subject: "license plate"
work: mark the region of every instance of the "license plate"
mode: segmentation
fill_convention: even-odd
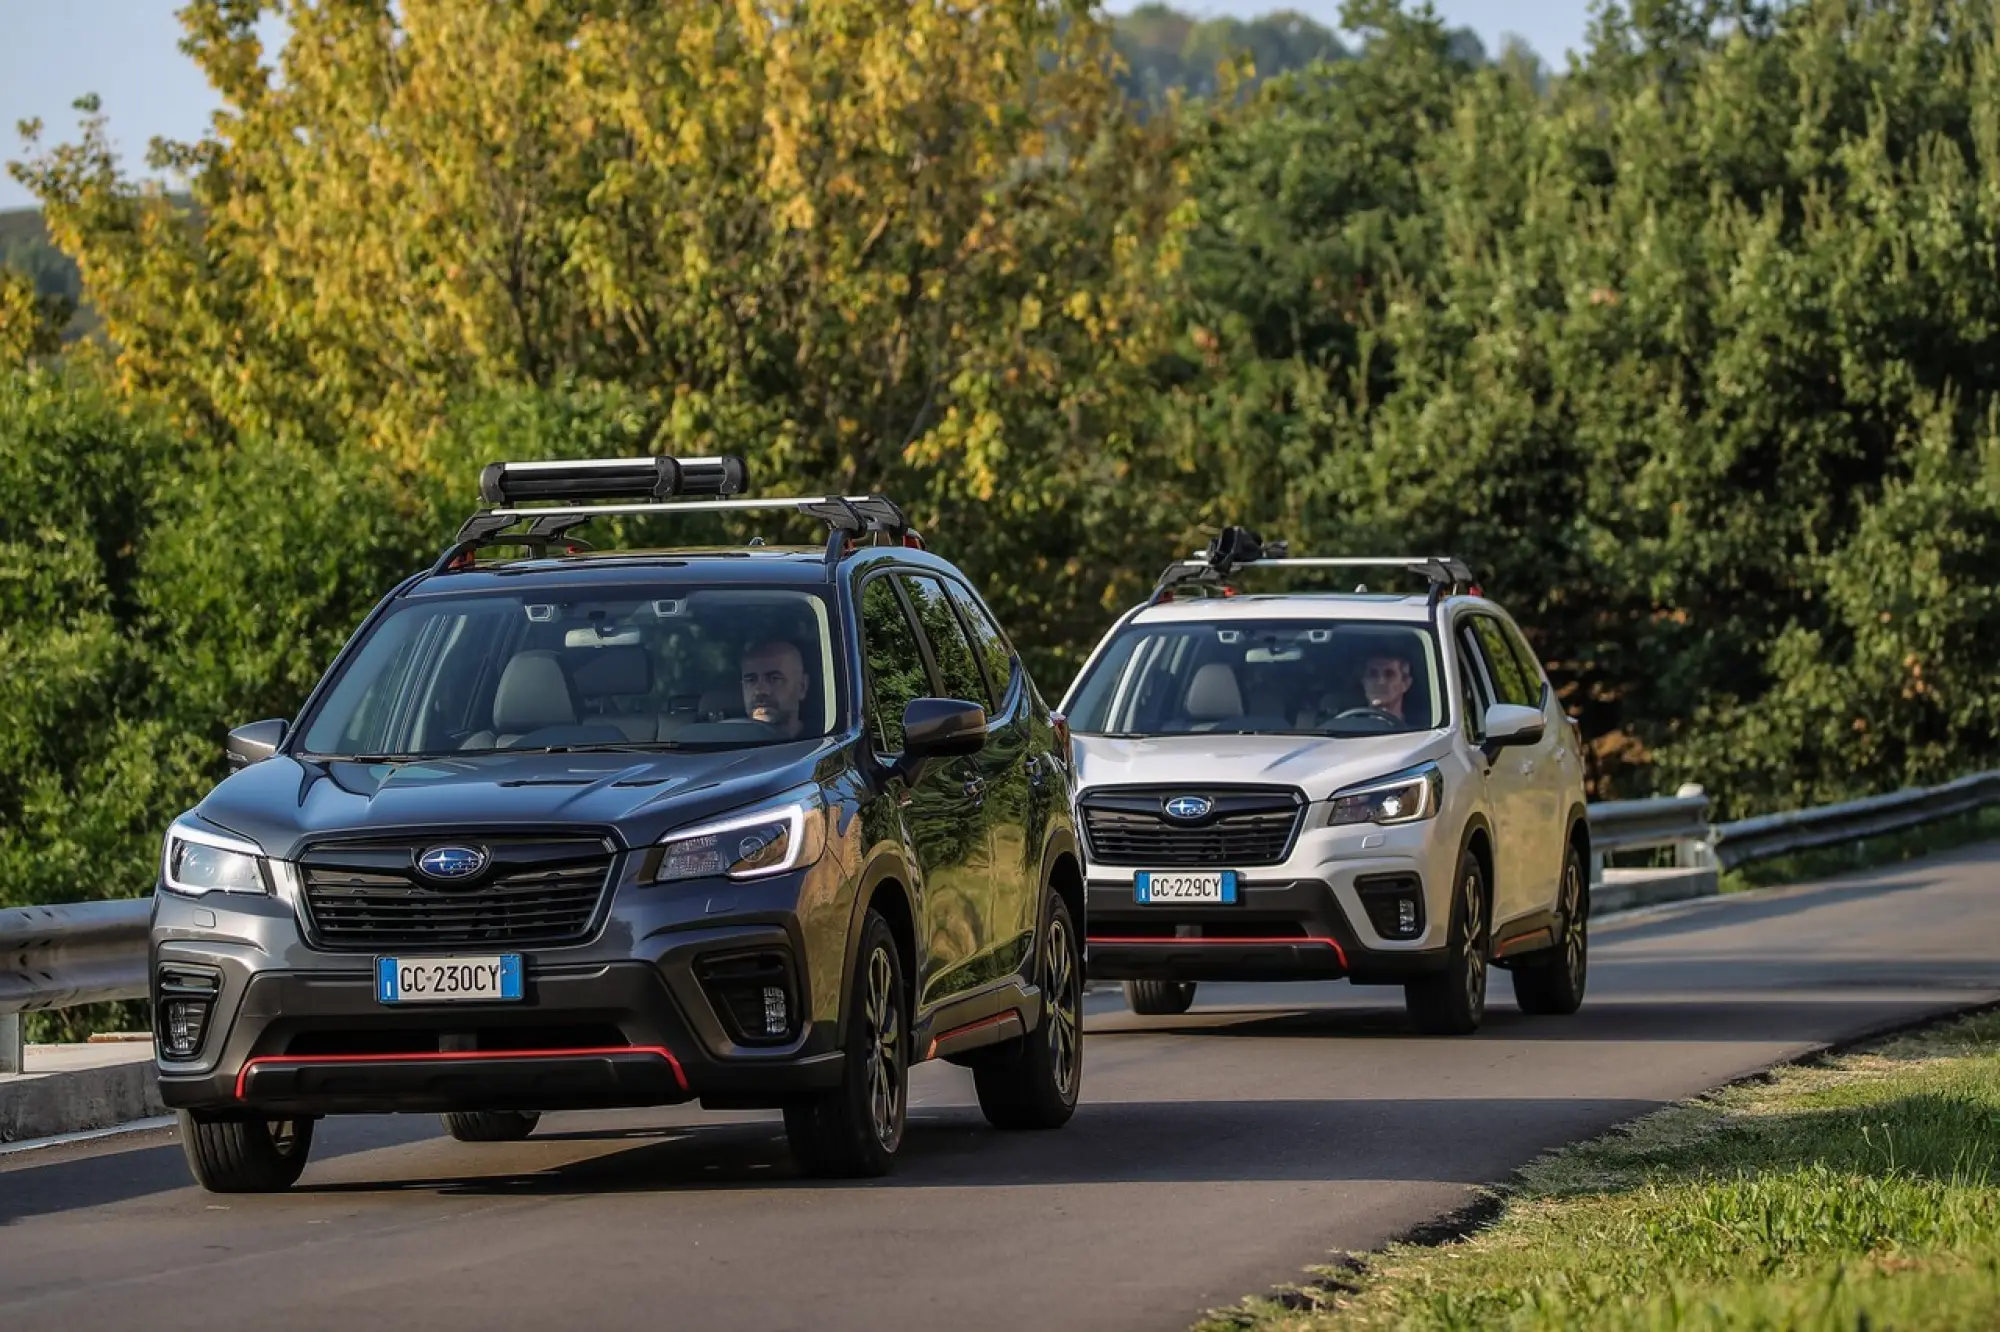
[[[512,1001],[523,998],[523,969],[520,954],[482,956],[402,958],[378,957],[376,971],[378,1001],[387,1004]]]
[[[1139,872],[1135,879],[1135,897],[1139,904],[1235,904],[1237,900],[1237,877],[1234,871],[1196,873],[1178,872]]]

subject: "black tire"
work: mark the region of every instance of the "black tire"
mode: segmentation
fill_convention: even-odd
[[[1490,960],[1490,897],[1482,865],[1469,848],[1461,857],[1455,881],[1448,934],[1447,965],[1442,972],[1405,984],[1406,1009],[1418,1032],[1428,1035],[1467,1035],[1476,1031],[1483,1020]]]
[[[992,1126],[1005,1130],[1046,1130],[1062,1127],[1074,1114],[1083,1071],[1083,997],[1084,959],[1069,908],[1058,893],[1049,893],[1042,946],[1037,951],[1044,1008],[1041,1022],[1003,1053],[997,1051],[973,1064],[976,1094],[983,1113]]]
[[[884,918],[871,907],[866,914],[850,991],[844,1076],[840,1086],[787,1106],[783,1116],[792,1151],[806,1175],[839,1178],[881,1176],[891,1169],[905,1131],[911,1044],[906,984],[894,938]]]
[[[1192,1007],[1197,983],[1149,980],[1124,981],[1124,992],[1129,1007],[1135,1014],[1151,1016],[1167,1016],[1184,1014]]]
[[[1513,965],[1512,982],[1518,1008],[1526,1014],[1564,1016],[1579,1011],[1586,991],[1588,966],[1588,901],[1581,858],[1573,844],[1566,853],[1559,896],[1556,946]]]
[[[538,1124],[540,1116],[538,1112],[487,1111],[483,1112],[448,1112],[439,1117],[452,1137],[461,1142],[507,1142],[523,1140],[530,1136]]]
[[[183,1150],[198,1183],[211,1193],[272,1193],[286,1191],[299,1180],[310,1153],[315,1121],[309,1118],[277,1120],[221,1118],[184,1110],[177,1113]]]

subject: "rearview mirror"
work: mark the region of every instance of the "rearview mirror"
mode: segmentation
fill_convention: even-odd
[[[289,723],[282,719],[268,719],[244,725],[229,732],[226,744],[226,755],[232,769],[239,769],[271,757],[283,741],[288,731]]]
[[[1542,738],[1546,724],[1544,714],[1538,709],[1512,704],[1497,704],[1488,710],[1485,720],[1486,744],[1493,747],[1535,744]]]
[[[921,760],[974,754],[985,746],[987,721],[984,706],[962,700],[935,698],[919,698],[908,703],[903,716],[904,755],[907,760]]]

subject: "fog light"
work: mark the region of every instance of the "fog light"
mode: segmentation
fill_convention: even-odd
[[[1383,939],[1414,939],[1422,935],[1425,928],[1425,912],[1422,881],[1417,875],[1408,872],[1360,876],[1355,885],[1374,930]]]
[[[784,989],[767,985],[763,990],[765,1034],[775,1036],[782,1036],[788,1030],[788,1016],[786,995]]]
[[[205,1028],[209,1006],[208,1001],[192,999],[170,999],[164,1004],[163,1043],[169,1057],[185,1059],[193,1057],[199,1050]]]

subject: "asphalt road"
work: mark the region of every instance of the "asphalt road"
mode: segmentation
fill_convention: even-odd
[[[684,1113],[553,1117],[524,1145],[455,1145],[426,1118],[326,1121],[303,1182],[286,1197],[214,1198],[193,1188],[170,1132],[0,1158],[0,1324],[10,1332],[282,1326],[288,1329],[734,1328],[1181,1329],[1211,1308],[1290,1280],[1333,1250],[1365,1250],[1455,1207],[1539,1152],[1826,1043],[2000,994],[2000,846],[1860,878],[1677,907],[1606,923],[1595,933],[1590,999],[1574,1019],[1526,1019],[1500,977],[1485,1030],[1469,1040],[1410,1038],[1395,989],[1217,986],[1183,1019],[1137,1019],[1115,994],[1093,997],[1083,1105],[1068,1128],[1048,1136],[1002,1136],[983,1126],[961,1069],[924,1065],[913,1090],[913,1130],[896,1176],[861,1185],[798,1182],[773,1116]]]

